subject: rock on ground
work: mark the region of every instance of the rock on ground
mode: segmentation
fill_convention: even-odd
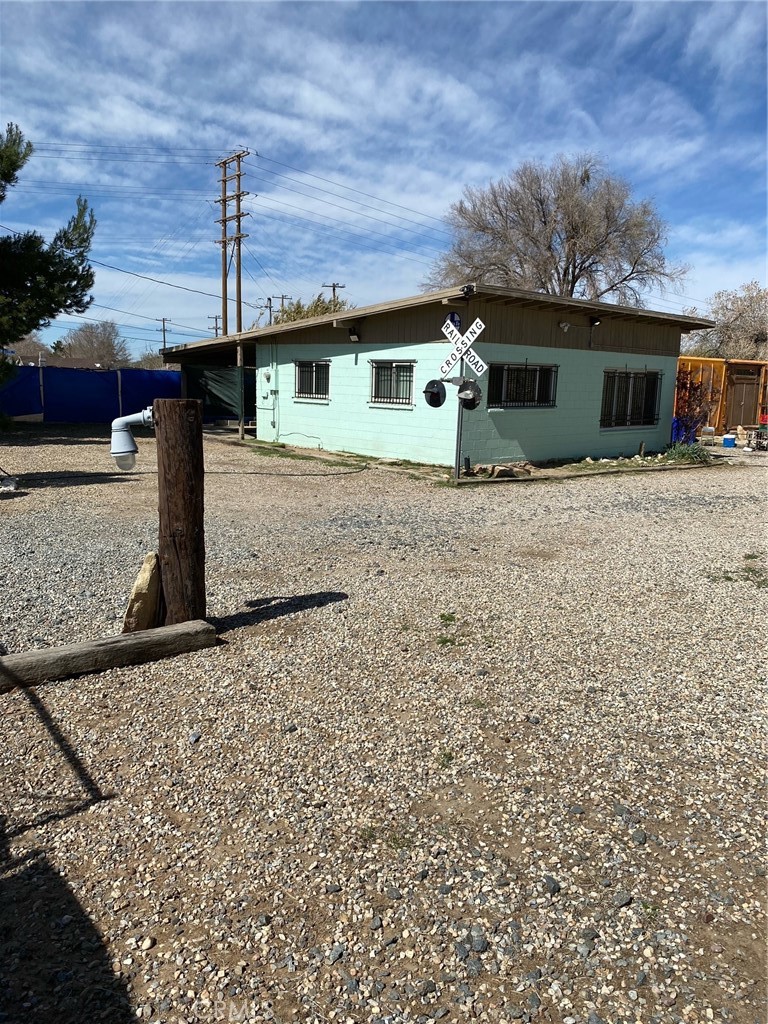
[[[206,439],[207,611],[223,642],[214,649],[5,695],[0,750],[0,1021],[300,1021],[305,1022],[534,1021],[592,1024],[763,1020],[765,1009],[765,610],[766,604],[765,465],[454,489],[436,486],[434,474],[276,457]],[[143,555],[156,546],[157,504],[154,440],[141,440],[137,474],[113,474],[104,438],[79,436],[76,444],[48,433],[5,436],[2,462],[20,477],[20,492],[3,504],[0,531],[4,586],[0,638],[9,653],[115,634]]]

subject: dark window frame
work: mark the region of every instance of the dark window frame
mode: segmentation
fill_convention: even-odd
[[[369,404],[379,406],[413,406],[414,372],[416,361],[402,360],[371,360],[371,382]],[[407,396],[398,395],[403,383],[407,383]]]
[[[330,360],[294,360],[295,374],[294,399],[325,401],[330,399]]]
[[[659,424],[663,372],[655,370],[615,370],[605,369],[603,376],[603,385],[601,402],[600,423],[601,429],[626,429],[632,427],[654,426]]]
[[[487,405],[489,409],[556,408],[556,403],[559,366],[555,364],[503,363],[493,363],[489,368],[488,398]]]

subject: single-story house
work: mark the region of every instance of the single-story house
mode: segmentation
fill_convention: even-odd
[[[182,367],[182,388],[187,368],[255,367],[256,375],[255,407],[241,409],[244,420],[254,420],[258,440],[440,465],[479,464],[610,456],[665,449],[670,437],[681,334],[711,325],[710,321],[650,310],[560,297],[517,289],[468,284],[430,293],[169,348],[163,358]],[[479,385],[479,403],[458,397],[469,390],[455,383],[462,375]],[[452,355],[459,337],[475,336],[462,362]]]

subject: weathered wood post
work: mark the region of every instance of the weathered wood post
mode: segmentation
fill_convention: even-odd
[[[159,506],[159,549],[162,601],[165,611],[160,624],[168,625],[206,618],[204,520],[204,476],[201,403],[197,400],[157,399],[153,404],[153,418],[157,444]]]

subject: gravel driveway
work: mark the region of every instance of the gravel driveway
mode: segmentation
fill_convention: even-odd
[[[587,1024],[765,1021],[765,796],[766,458],[741,466],[454,489],[396,467],[271,457],[211,437],[205,440],[208,615],[221,639],[214,649],[0,696],[0,1022],[11,1024],[256,1021],[300,1022],[523,1021]],[[137,473],[113,475],[105,438],[46,433],[4,435],[0,464],[22,477],[22,494],[0,500],[1,640],[8,653],[116,634],[142,557],[157,544],[155,441],[141,439]]]

